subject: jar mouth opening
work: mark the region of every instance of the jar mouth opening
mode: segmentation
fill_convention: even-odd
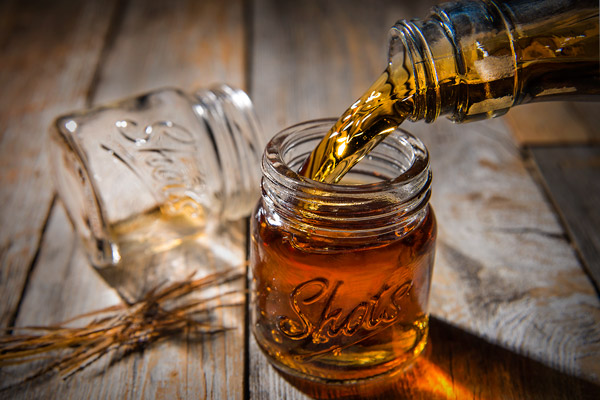
[[[276,211],[272,224],[285,224],[289,229],[300,232],[311,232],[312,237],[325,237],[332,235],[349,239],[360,237],[382,237],[387,234],[397,237],[403,236],[424,217],[430,194],[431,176],[427,149],[421,141],[403,130],[398,129],[390,134],[359,162],[353,168],[353,177],[359,182],[331,184],[318,182],[299,175],[298,170],[334,123],[335,119],[322,119],[301,123],[288,128],[276,135],[267,145],[262,162],[263,177],[262,184],[263,202]]]
[[[342,196],[347,195],[366,195],[378,193],[395,192],[400,188],[416,184],[420,186],[417,181],[429,172],[429,154],[423,142],[402,128],[398,128],[390,134],[362,160],[337,184],[319,182],[300,175],[298,171],[310,153],[316,146],[336,120],[331,118],[325,118],[300,123],[285,129],[273,137],[266,146],[263,161],[263,173],[287,187],[292,187],[296,190],[318,192],[325,196],[330,195]]]

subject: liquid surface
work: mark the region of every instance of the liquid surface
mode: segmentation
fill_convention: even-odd
[[[321,240],[290,231],[274,223],[264,212],[259,210],[253,219],[251,261],[253,277],[253,330],[259,346],[274,360],[276,366],[290,373],[315,379],[332,380],[348,380],[368,378],[396,370],[409,363],[422,351],[427,341],[428,317],[426,312],[435,242],[435,221],[432,213],[404,237],[371,238],[355,239],[347,245],[334,235]],[[331,250],[333,245],[337,245],[337,250]]]

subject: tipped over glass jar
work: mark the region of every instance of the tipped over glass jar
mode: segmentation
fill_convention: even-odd
[[[195,272],[210,271],[220,266],[233,267],[244,263],[245,255],[244,239],[236,240],[234,231],[225,229],[227,221],[235,221],[249,214],[259,195],[260,159],[264,145],[250,98],[241,90],[222,85],[211,89],[188,93],[172,88],[161,89],[107,105],[79,111],[58,118],[51,130],[51,157],[58,193],[91,263],[100,274],[127,302],[134,302],[156,286],[169,281],[187,279]]]

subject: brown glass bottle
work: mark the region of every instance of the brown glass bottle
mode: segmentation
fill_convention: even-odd
[[[336,182],[386,135],[406,119],[431,122],[441,115],[446,115],[457,123],[502,115],[514,106],[528,102],[564,99],[584,100],[599,99],[600,86],[599,33],[598,2],[586,0],[511,0],[502,2],[489,0],[464,0],[437,5],[426,20],[401,20],[390,30],[389,67],[356,103],[346,111],[311,155],[300,171],[302,175],[324,182]]]
[[[410,135],[397,131],[373,152],[370,159],[351,173],[351,184],[330,185],[304,179],[295,172],[310,150],[321,139],[334,120],[325,120],[304,123],[288,129],[275,137],[267,146],[263,163],[262,196],[252,220],[252,243],[251,248],[253,331],[258,344],[276,367],[296,376],[329,382],[345,382],[374,377],[399,370],[421,353],[427,341],[428,323],[427,304],[432,273],[436,231],[435,217],[428,203],[431,180],[427,153],[422,143]]]

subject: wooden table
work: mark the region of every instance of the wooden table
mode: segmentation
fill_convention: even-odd
[[[424,17],[431,3],[388,0],[368,2],[248,0],[210,1],[168,1],[126,0],[82,1],[56,0],[52,2],[8,0],[0,3],[0,180],[0,262],[0,326],[49,325],[120,301],[115,292],[95,273],[83,256],[53,185],[47,163],[46,134],[51,121],[61,113],[141,93],[165,85],[190,90],[224,82],[246,89],[253,99],[266,136],[299,121],[340,114],[385,67],[386,31],[398,18]],[[431,344],[423,357],[407,373],[376,386],[378,398],[452,399],[561,399],[600,398],[600,318],[599,283],[600,165],[598,104],[552,104],[516,107],[506,118],[456,126],[442,118],[433,124],[409,124],[405,127],[423,139],[430,149],[435,179],[433,202],[439,222],[439,243],[431,299]],[[105,360],[65,381],[55,376],[0,392],[0,398],[274,398],[303,398],[323,390],[326,395],[360,396],[369,388],[329,389],[284,378],[268,365],[244,325],[246,310],[242,307],[231,317],[240,322],[236,330],[201,341],[166,341],[111,365]],[[9,368],[0,371],[0,385],[19,377]]]

